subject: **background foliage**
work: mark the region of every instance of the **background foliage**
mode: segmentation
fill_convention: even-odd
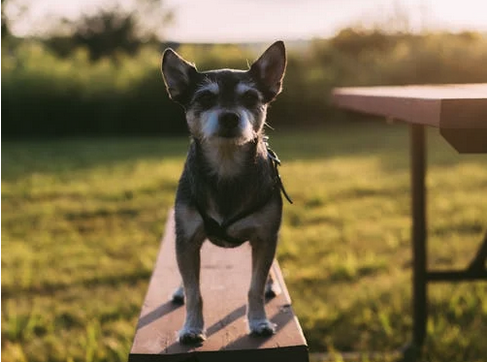
[[[181,109],[170,102],[166,95],[160,72],[160,57],[164,46],[147,44],[129,52],[114,50],[110,55],[94,60],[88,48],[82,46],[73,48],[67,57],[62,57],[45,42],[32,40],[23,42],[7,41],[2,45],[2,130],[5,136],[43,136],[119,134],[170,134],[186,132]],[[426,83],[463,83],[487,81],[487,37],[476,33],[448,34],[444,33],[417,35],[398,33],[391,34],[378,30],[345,29],[333,38],[312,41],[308,47],[289,51],[289,60],[285,82],[285,91],[274,104],[270,123],[288,126],[320,123],[337,118],[330,104],[330,90],[336,86],[359,85],[396,85]],[[195,62],[200,70],[224,67],[245,69],[257,56],[256,47],[229,45],[174,45],[188,59]]]

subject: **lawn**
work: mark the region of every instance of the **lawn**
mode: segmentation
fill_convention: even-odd
[[[3,141],[2,149],[2,361],[126,361],[137,319],[154,263],[167,212],[172,204],[188,141],[184,138],[86,138],[49,141]],[[412,322],[410,314],[410,284],[411,274],[408,130],[404,125],[367,124],[303,131],[281,130],[269,131],[272,146],[283,160],[281,171],[287,189],[294,200],[294,205],[285,205],[278,255],[291,296],[312,352],[333,352],[339,361],[338,352],[368,351],[385,352],[401,347],[408,339]],[[435,130],[430,130],[429,137],[428,205],[430,268],[464,267],[474,254],[487,225],[487,157],[483,155],[459,155],[444,142]],[[482,362],[487,354],[487,283],[461,283],[456,285],[439,284],[429,287],[431,300],[425,361]]]

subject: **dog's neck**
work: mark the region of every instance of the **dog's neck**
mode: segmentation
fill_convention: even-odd
[[[211,176],[215,176],[220,180],[233,178],[245,172],[245,168],[250,164],[255,163],[256,157],[266,157],[266,148],[261,135],[251,141],[243,144],[238,144],[230,140],[224,140],[204,141],[194,140],[207,166],[207,170]]]

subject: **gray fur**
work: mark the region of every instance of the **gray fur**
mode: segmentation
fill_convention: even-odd
[[[205,239],[223,247],[235,247],[239,245],[235,240],[249,241],[252,248],[252,275],[248,298],[248,317],[250,332],[259,335],[274,334],[275,326],[267,319],[264,307],[264,293],[271,295],[272,279],[266,283],[275,253],[282,214],[282,200],[276,177],[263,140],[267,105],[280,93],[286,64],[284,44],[276,41],[247,71],[226,69],[199,73],[194,66],[183,59],[172,50],[166,50],[163,57],[162,69],[169,96],[184,107],[192,139],[183,172],[179,182],[175,203],[176,245],[177,260],[184,287],[177,290],[173,297],[176,302],[186,301],[186,320],[179,334],[180,343],[199,343],[205,339],[202,300],[199,284],[200,264],[200,249]],[[226,225],[223,235],[209,232],[209,218],[213,224]]]

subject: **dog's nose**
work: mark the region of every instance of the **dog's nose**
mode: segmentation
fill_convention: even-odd
[[[220,125],[226,128],[231,129],[229,128],[234,128],[238,125],[240,118],[238,114],[233,112],[224,112],[226,113],[222,113],[219,117],[219,121]]]

